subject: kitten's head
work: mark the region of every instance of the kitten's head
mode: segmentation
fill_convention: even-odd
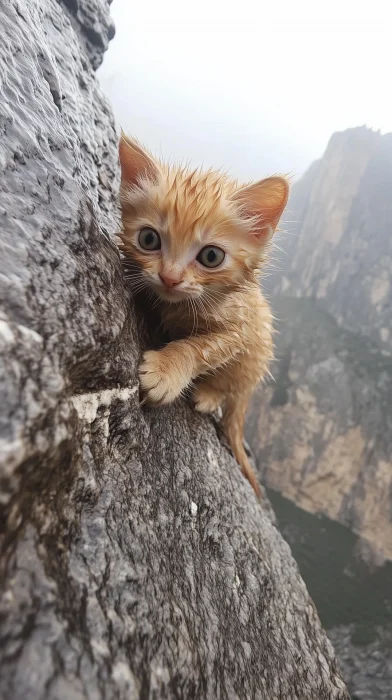
[[[288,199],[288,183],[283,177],[272,177],[241,188],[222,174],[210,171],[205,173],[167,166],[155,160],[136,143],[122,135],[120,146],[120,159],[122,171],[121,197],[123,228],[121,249],[134,264],[136,286],[151,288],[160,298],[168,302],[176,302],[204,296],[216,298],[233,290],[243,288],[255,275],[265,259],[266,250]]]

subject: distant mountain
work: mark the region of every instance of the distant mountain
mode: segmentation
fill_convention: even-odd
[[[279,244],[285,252],[280,256],[279,267],[283,272],[271,276],[268,287],[272,294],[316,299],[321,307],[333,315],[339,324],[356,332],[370,336],[392,353],[392,134],[381,135],[362,126],[333,135],[322,159],[314,163],[300,181],[293,186],[286,219],[287,234],[281,232]]]
[[[273,370],[275,382],[257,392],[249,414],[247,436],[257,459],[263,481],[309,512],[320,512],[348,526],[372,545],[373,550],[392,560],[392,142],[392,134],[383,135],[362,127],[333,135],[322,159],[316,162],[293,188],[285,223],[288,233],[280,233],[279,245],[283,248],[277,271],[266,280],[278,322],[277,361]]]
[[[375,551],[392,560],[392,357],[384,355],[376,344],[338,326],[332,316],[318,307],[314,300],[281,298],[274,299],[274,311],[278,318],[277,359],[273,372],[275,382],[259,389],[254,396],[247,424],[247,438],[253,450],[263,482],[308,511],[322,513],[346,525],[370,543]]]

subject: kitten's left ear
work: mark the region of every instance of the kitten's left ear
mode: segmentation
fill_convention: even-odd
[[[240,205],[241,211],[247,217],[254,219],[254,225],[251,234],[262,244],[267,243],[272,236],[278,224],[280,218],[287,203],[289,192],[289,186],[287,180],[282,177],[270,177],[237,191],[233,197],[233,201]]]

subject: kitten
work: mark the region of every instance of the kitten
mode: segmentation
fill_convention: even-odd
[[[163,327],[172,340],[161,350],[145,352],[139,371],[141,387],[147,401],[156,404],[171,403],[191,387],[196,410],[209,413],[223,406],[223,428],[237,460],[257,495],[261,498],[261,490],[247,457],[243,444],[244,419],[249,399],[256,385],[266,374],[273,355],[271,310],[260,289],[259,273],[266,259],[269,242],[287,203],[289,186],[283,177],[271,177],[250,185],[241,186],[218,172],[181,169],[156,161],[136,143],[123,135],[120,144],[120,159],[122,171],[121,199],[123,227],[121,249],[131,263],[135,291],[148,287],[156,298]]]

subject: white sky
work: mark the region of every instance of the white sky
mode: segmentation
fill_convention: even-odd
[[[116,33],[98,73],[102,87],[111,101],[117,121],[126,132],[137,137],[155,153],[175,160],[190,161],[196,165],[224,167],[237,177],[245,179],[256,178],[279,171],[300,174],[311,161],[321,155],[333,131],[364,124],[383,131],[392,131],[392,1],[311,0],[114,0],[110,10],[116,25]]]

